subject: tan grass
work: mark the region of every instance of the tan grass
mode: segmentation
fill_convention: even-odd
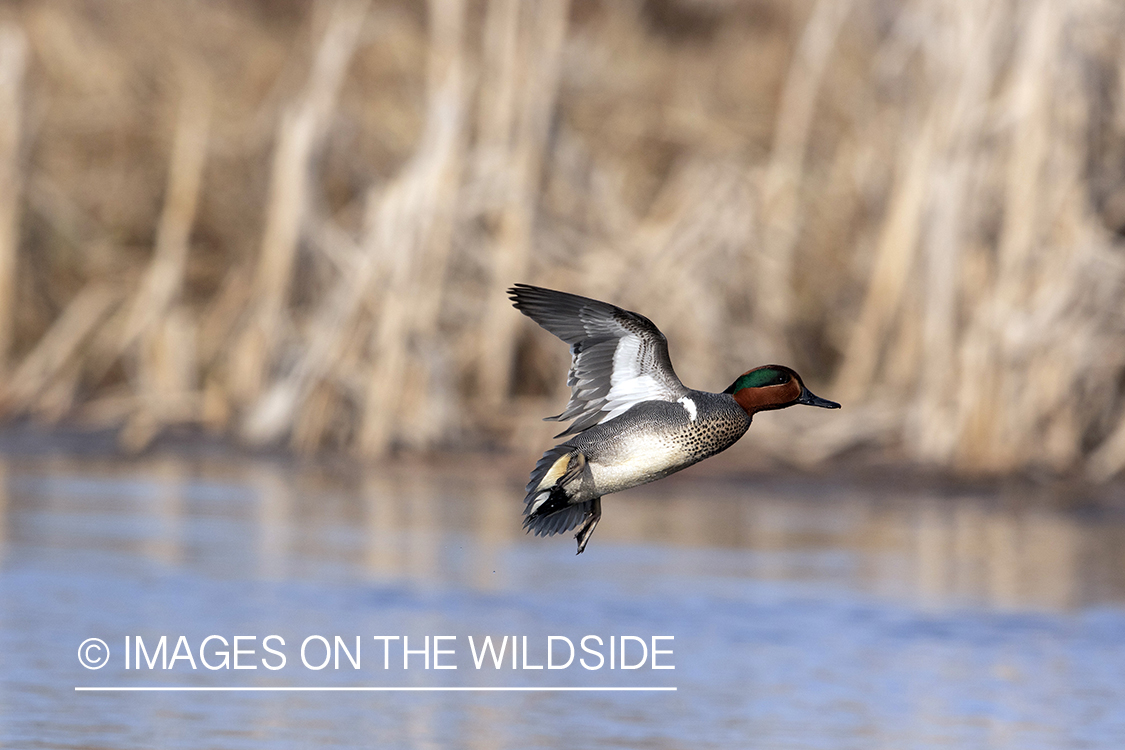
[[[22,29],[12,24],[0,22],[0,112],[6,113],[0,121],[0,373],[7,373],[14,329],[19,227],[19,209],[22,199],[23,170],[20,162],[24,80],[27,59],[27,41]]]
[[[336,447],[372,457],[407,449],[504,445],[530,451],[546,442],[551,427],[527,421],[563,406],[566,349],[511,310],[503,289],[520,280],[607,298],[650,316],[670,336],[676,369],[689,385],[718,391],[749,366],[780,359],[798,367],[817,391],[846,403],[838,414],[790,412],[761,419],[747,440],[756,451],[809,465],[860,445],[972,473],[1038,468],[1108,479],[1125,468],[1125,262],[1120,234],[1125,227],[1125,9],[1107,0],[917,0],[897,5],[871,0],[600,3],[434,0],[422,5],[326,0],[283,12],[246,0],[188,6],[172,3],[90,7],[91,0],[29,0],[0,16],[0,144],[0,355],[4,414],[120,426],[123,446],[138,451],[169,425],[195,424],[257,444],[286,443],[304,452]]]

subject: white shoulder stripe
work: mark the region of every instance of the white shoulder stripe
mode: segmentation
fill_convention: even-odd
[[[691,422],[696,421],[698,413],[696,404],[693,400],[686,396],[679,398],[678,403],[682,404],[688,413]]]

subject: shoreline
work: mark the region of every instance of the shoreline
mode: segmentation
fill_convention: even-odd
[[[646,495],[667,496],[705,488],[722,494],[739,487],[784,491],[799,497],[860,492],[877,499],[923,492],[952,500],[971,498],[1015,508],[1048,508],[1068,511],[1125,514],[1125,478],[1099,484],[1077,477],[1041,472],[1015,472],[1006,475],[968,474],[887,457],[884,451],[857,452],[854,456],[833,458],[810,469],[755,455],[737,444],[728,451],[645,487]],[[281,446],[251,448],[224,436],[192,428],[180,428],[161,435],[147,449],[133,454],[120,449],[117,429],[86,430],[71,426],[44,427],[29,422],[0,428],[0,459],[22,461],[61,459],[83,463],[87,461],[140,465],[170,459],[216,466],[263,463],[322,475],[347,484],[374,475],[403,478],[423,472],[435,480],[477,483],[496,480],[518,494],[540,452],[481,447],[424,451],[402,450],[382,459],[361,458],[342,451],[323,450],[306,456]]]

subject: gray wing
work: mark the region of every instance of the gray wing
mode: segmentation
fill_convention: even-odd
[[[517,283],[509,292],[516,308],[547,330],[570,345],[572,357],[568,383],[572,390],[569,403],[563,413],[547,419],[555,421],[575,421],[557,437],[574,434],[624,413],[637,403],[655,400],[674,402],[687,392],[672,368],[665,337],[653,323],[643,316],[603,302],[562,292]]]

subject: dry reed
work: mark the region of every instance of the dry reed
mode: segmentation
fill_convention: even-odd
[[[19,26],[0,22],[0,112],[5,113],[0,123],[0,373],[7,374],[14,327],[16,266],[18,250],[19,216],[22,188],[22,171],[20,161],[20,140],[23,105],[23,82],[26,65],[27,45],[25,36]]]
[[[1125,181],[1125,10],[1107,0],[920,0],[899,6],[874,0],[597,3],[431,0],[423,6],[351,0],[288,6],[233,0],[194,7],[156,3],[130,8],[28,0],[0,20],[0,205],[0,360],[9,362],[0,390],[5,415],[120,426],[123,446],[138,451],[169,425],[200,424],[256,444],[286,442],[304,452],[332,446],[375,457],[402,448],[541,444],[550,429],[532,421],[562,404],[566,350],[511,311],[503,291],[512,281],[532,281],[604,297],[649,314],[668,333],[679,374],[691,386],[718,389],[751,364],[784,359],[848,407],[839,414],[762,419],[748,439],[762,452],[813,463],[858,446],[880,446],[904,458],[972,472],[1042,468],[1106,479],[1125,469]]]

